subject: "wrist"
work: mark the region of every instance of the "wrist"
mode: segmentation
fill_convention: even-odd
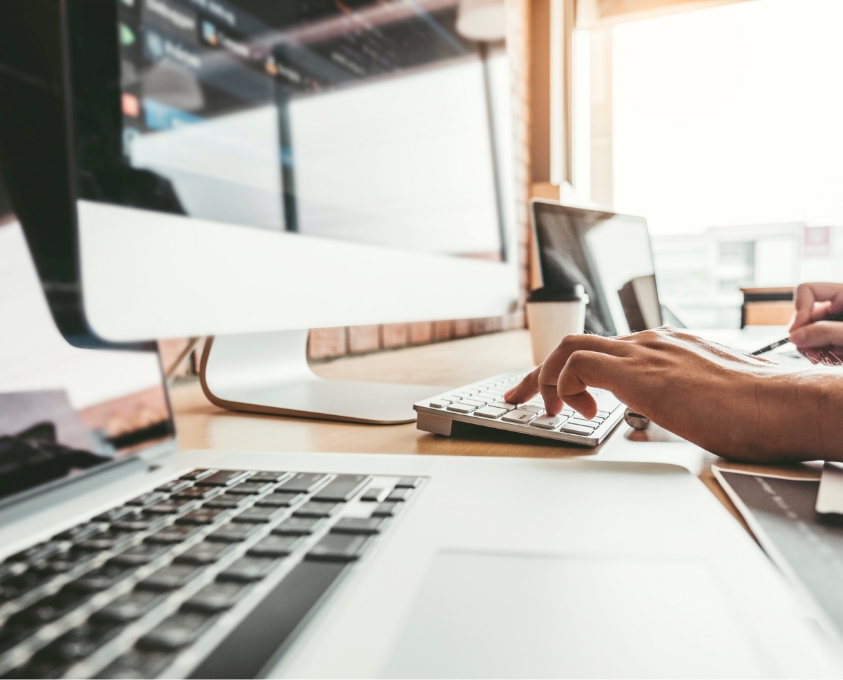
[[[768,458],[791,461],[822,460],[843,460],[843,377],[831,372],[825,368],[811,370],[777,376],[771,380],[771,384],[759,385],[756,394],[765,394],[763,401],[759,406],[763,414],[757,438],[760,445],[753,447],[759,451],[765,450]]]

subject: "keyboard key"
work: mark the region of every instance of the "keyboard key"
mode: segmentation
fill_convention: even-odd
[[[446,408],[449,404],[453,403],[452,400],[444,399],[434,399],[429,402],[429,407],[435,408],[442,409]]]
[[[272,571],[279,562],[275,558],[265,557],[243,557],[233,563],[219,575],[219,579],[225,581],[239,581],[244,582],[261,580]]]
[[[307,560],[296,565],[243,620],[233,625],[227,635],[190,674],[196,678],[247,678],[260,677],[262,668],[268,667],[285,643],[346,568],[346,563],[330,562],[318,562]],[[329,649],[325,649],[326,655],[331,653]],[[248,655],[242,652],[248,648]]]
[[[145,649],[172,650],[179,649],[194,642],[214,621],[213,615],[199,612],[178,612],[157,625],[152,631],[148,633],[138,641],[138,647]]]
[[[201,529],[199,525],[172,525],[162,529],[146,538],[144,542],[155,543],[163,543],[167,544],[180,543]]]
[[[198,506],[198,502],[192,499],[169,499],[147,508],[145,512],[159,514],[174,514],[179,512],[186,511],[191,508]]]
[[[102,551],[112,549],[129,540],[134,536],[134,532],[112,531],[108,531],[84,540],[76,544],[76,549],[95,551]]]
[[[396,488],[389,494],[386,500],[389,502],[403,502],[409,499],[414,491],[412,488]]]
[[[319,486],[329,475],[317,473],[296,473],[288,480],[279,485],[277,491],[309,493]]]
[[[280,557],[290,555],[301,538],[296,536],[282,535],[269,535],[261,540],[248,551],[249,555],[261,557]]]
[[[53,575],[32,569],[30,569],[19,574],[6,579],[0,585],[0,602],[15,599],[26,593],[47,583]]]
[[[491,419],[495,419],[507,413],[508,411],[504,409],[494,408],[490,406],[485,407],[481,408],[474,411],[474,415],[482,417]]]
[[[568,424],[593,429],[599,426],[599,423],[579,418],[574,417],[569,419]]]
[[[63,543],[58,541],[51,541],[38,544],[15,554],[7,558],[6,562],[36,562],[47,558],[61,551],[63,547]]]
[[[272,531],[273,534],[287,535],[308,535],[313,533],[319,529],[325,523],[322,519],[315,517],[292,517],[285,520],[274,529]]]
[[[304,494],[276,492],[268,495],[256,502],[256,506],[277,507],[289,507],[297,503],[304,498]]]
[[[234,542],[243,541],[256,531],[261,524],[255,523],[228,523],[210,534],[205,539],[209,541]]]
[[[250,502],[252,500],[247,496],[243,496],[222,494],[204,503],[202,507],[206,508],[229,509],[236,509]]]
[[[408,476],[406,477],[401,477],[397,483],[395,484],[395,488],[416,488],[422,483],[423,477],[416,477]]]
[[[220,487],[192,486],[175,493],[173,497],[180,499],[189,499],[204,500],[220,493]]]
[[[139,565],[146,564],[156,559],[170,550],[170,546],[166,544],[148,543],[144,542],[130,547],[126,550],[114,557],[112,561],[119,564],[132,565]]]
[[[267,482],[274,483],[279,481],[289,474],[285,472],[263,471],[257,471],[249,479],[254,482]]]
[[[569,419],[565,416],[555,416],[543,415],[533,420],[530,424],[531,426],[547,430],[553,430],[565,423]]]
[[[605,411],[598,410],[596,414],[598,418],[599,417],[600,417],[604,419],[608,418],[610,414],[609,412]]]
[[[158,492],[149,492],[151,493],[144,494],[134,499],[127,502],[127,505],[138,506],[144,507],[158,502],[166,498],[166,494]]]
[[[182,587],[195,577],[202,571],[202,567],[190,564],[173,564],[160,569],[139,583],[137,587],[141,589],[160,590],[174,590]]]
[[[342,474],[334,478],[330,483],[315,494],[312,499],[316,501],[333,501],[346,502],[352,499],[372,478],[368,475],[354,475]]]
[[[523,404],[519,405],[518,409],[524,411],[530,411],[536,414],[540,414],[544,412],[544,407],[532,404]]]
[[[189,480],[194,481],[205,478],[213,474],[214,474],[215,470],[207,469],[198,469],[181,476],[180,479],[185,480]]]
[[[139,590],[135,590],[116,599],[94,614],[92,618],[96,620],[127,622],[133,621],[143,616],[159,604],[164,601],[167,596],[159,592]]]
[[[467,404],[461,402],[459,403],[452,404],[447,407],[449,411],[462,414],[469,414],[473,412],[477,407],[473,405]]]
[[[339,519],[335,525],[331,528],[331,532],[338,533],[367,535],[380,533],[383,530],[391,523],[391,519],[387,517],[355,518],[345,517]]]
[[[78,626],[45,647],[35,655],[27,666],[33,671],[33,677],[58,677],[63,673],[62,668],[66,668],[72,663],[80,660],[89,655],[107,640],[119,633],[122,627],[112,623],[94,622],[88,622]]]
[[[176,563],[209,564],[215,562],[219,559],[231,548],[230,544],[222,542],[210,542],[206,541],[201,543],[196,544],[180,555],[175,558]]]
[[[489,405],[490,407],[499,409],[503,409],[507,411],[507,412],[512,411],[517,409],[517,405],[501,401],[496,401]]]
[[[493,392],[485,391],[478,394],[476,398],[484,399],[488,402],[498,401],[501,397],[503,393],[501,392]]]
[[[240,600],[250,587],[247,583],[233,582],[215,582],[206,586],[184,603],[183,609],[213,612],[222,611],[230,608]]]
[[[517,409],[503,416],[501,420],[506,422],[522,424],[527,424],[537,417],[536,413],[532,411],[521,409]]]
[[[301,517],[318,517],[322,518],[331,516],[337,512],[343,507],[342,503],[325,502],[315,501],[311,501],[298,508],[293,514]]]
[[[472,398],[470,399],[464,399],[459,403],[463,405],[473,406],[476,408],[485,407],[488,401],[477,399]]]
[[[389,492],[389,488],[369,488],[361,497],[361,501],[370,502],[380,502],[385,499]]]
[[[571,434],[584,435],[591,435],[594,429],[590,427],[583,427],[583,426],[566,423],[560,429],[560,431]]]
[[[66,587],[73,590],[85,592],[95,592],[105,590],[109,588],[130,575],[133,571],[130,565],[110,561],[104,565],[88,573],[76,580],[69,583]]]
[[[121,506],[112,509],[96,517],[91,521],[98,522],[103,522],[110,523],[121,519],[131,515],[134,516],[139,516],[141,511],[140,508],[131,506]]]
[[[233,522],[257,522],[264,523],[272,521],[277,518],[282,516],[286,512],[286,508],[264,507],[253,507],[247,509],[233,518]]]
[[[174,659],[175,655],[171,652],[148,651],[133,649],[119,657],[103,670],[98,677],[119,679],[150,678],[157,677]]]
[[[385,502],[376,507],[372,514],[373,517],[392,517],[398,514],[403,507],[404,504],[400,502]]]
[[[329,533],[318,542],[307,554],[308,559],[317,560],[347,562],[353,561],[359,558],[370,539],[364,535]]]
[[[102,532],[108,529],[108,525],[100,522],[91,522],[93,523],[80,525],[56,535],[54,539],[62,541],[66,540],[77,541],[81,540]]]
[[[65,559],[55,558],[50,560],[34,564],[31,569],[40,573],[46,576],[50,575],[65,574],[73,569],[85,560],[75,559]],[[83,556],[89,559],[96,558],[96,553],[82,553],[77,553],[78,556]]]
[[[197,485],[206,486],[218,486],[227,487],[244,480],[251,475],[248,471],[243,471],[223,470],[201,479],[196,482]]]
[[[176,520],[176,524],[190,524],[201,525],[210,524],[217,520],[222,515],[227,511],[222,509],[204,508],[204,507],[192,511]]]
[[[87,592],[65,587],[60,591],[41,600],[37,603],[18,612],[8,619],[7,625],[12,627],[35,626],[41,626],[56,620],[87,601],[91,597]]]
[[[28,566],[25,562],[11,563],[6,563],[0,564],[0,583],[5,582],[24,573],[28,570]]]
[[[272,488],[272,484],[267,482],[255,482],[249,481],[236,484],[227,489],[227,494],[242,495],[253,495],[262,493]]]
[[[119,531],[132,532],[145,531],[160,525],[166,521],[166,516],[150,516],[142,518],[130,520],[123,520],[113,523],[112,528]]]
[[[173,480],[156,487],[156,491],[167,493],[175,493],[185,489],[191,486],[191,482],[186,480]]]

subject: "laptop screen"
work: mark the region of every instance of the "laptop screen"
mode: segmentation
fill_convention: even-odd
[[[157,352],[79,349],[68,344],[57,330],[50,313],[20,225],[8,214],[0,216],[0,395],[0,505],[26,491],[30,493],[155,446],[173,446],[175,433]]]
[[[553,202],[534,201],[532,205],[534,227],[544,286],[568,287],[577,284],[582,285],[589,297],[585,328],[587,332],[608,336],[624,334],[660,326],[662,322],[647,225],[643,218],[561,205]]]

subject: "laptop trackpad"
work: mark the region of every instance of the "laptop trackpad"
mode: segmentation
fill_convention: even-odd
[[[655,560],[582,556],[545,557],[505,554],[447,552],[437,555],[393,654],[382,675],[390,677],[594,677],[744,677],[765,675],[760,658],[726,597],[704,565],[692,560]]]

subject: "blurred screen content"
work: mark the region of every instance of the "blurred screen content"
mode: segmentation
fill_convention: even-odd
[[[502,258],[499,148],[508,144],[508,63],[503,53],[487,52],[459,36],[455,28],[457,0],[293,3],[270,0],[118,0],[124,161],[133,168],[154,173],[173,195],[174,210],[198,218],[426,252],[492,259]]]

